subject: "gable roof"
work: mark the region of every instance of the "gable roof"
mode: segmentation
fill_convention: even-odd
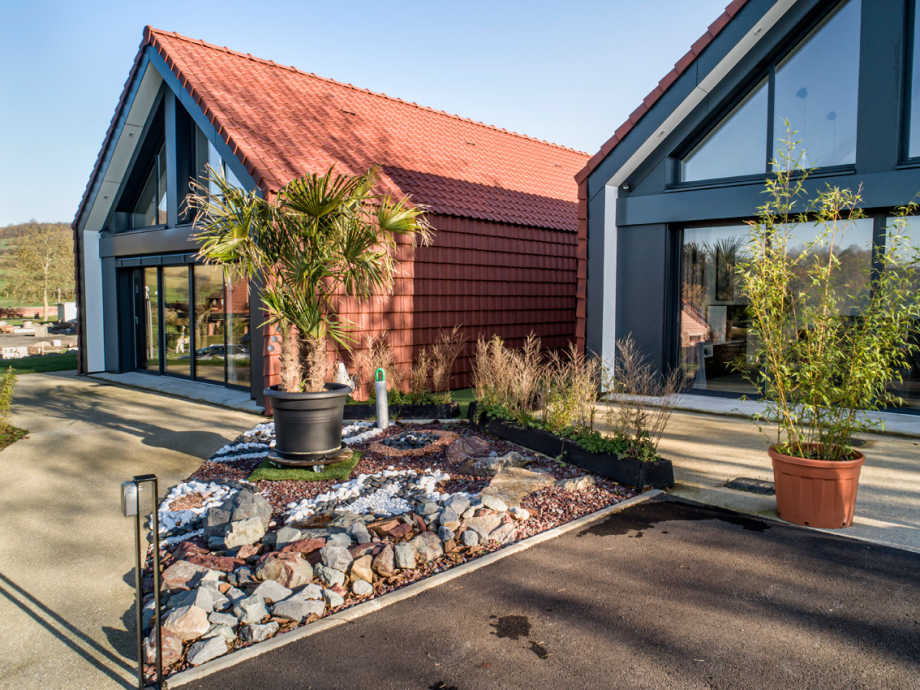
[[[659,82],[657,86],[645,97],[637,108],[629,115],[627,119],[588,161],[586,165],[576,174],[576,179],[579,183],[586,179],[628,134],[642,118],[693,63],[700,54],[718,35],[738,12],[747,4],[748,0],[733,0],[697,41],[693,43],[689,50]]]
[[[293,178],[311,172],[321,173],[334,165],[338,172],[359,174],[378,164],[380,190],[398,196],[409,195],[434,213],[563,230],[575,230],[577,187],[573,175],[585,164],[588,154],[308,73],[171,32],[147,27],[131,78],[147,45],[156,50],[264,193],[275,191]],[[77,217],[104,158],[101,152]],[[112,134],[111,126],[103,150]],[[118,108],[124,107],[124,94]]]

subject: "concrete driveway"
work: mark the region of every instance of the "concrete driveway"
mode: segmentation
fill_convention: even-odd
[[[120,482],[140,473],[157,473],[164,489],[187,475],[206,457],[241,431],[263,420],[258,416],[106,384],[66,373],[21,375],[14,400],[12,423],[29,431],[29,436],[0,452],[3,479],[0,490],[0,688],[93,688],[131,686],[134,682],[134,643],[131,610],[133,603],[133,539],[130,520],[120,517]]]
[[[199,690],[260,687],[418,689],[575,688],[917,688],[920,671],[920,555],[666,498],[642,503],[582,531],[566,534],[364,617],[259,656],[189,685]]]

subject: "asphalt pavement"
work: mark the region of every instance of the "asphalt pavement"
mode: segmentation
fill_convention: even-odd
[[[490,688],[920,688],[920,555],[665,497],[638,505],[585,530],[564,535],[357,620],[284,646],[185,687],[208,688]]]

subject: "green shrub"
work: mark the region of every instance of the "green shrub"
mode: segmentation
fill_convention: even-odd
[[[7,426],[11,409],[12,399],[16,383],[16,374],[12,367],[8,367],[6,371],[0,377],[0,424]]]

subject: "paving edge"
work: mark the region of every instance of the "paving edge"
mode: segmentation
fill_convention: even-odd
[[[206,405],[228,410],[250,414],[258,416],[265,417],[264,411],[264,407],[257,410],[220,402],[198,398],[191,395],[186,395],[179,393],[151,388],[113,380],[103,376],[99,376],[95,373],[81,375],[100,383],[110,385],[130,390],[140,391]]]
[[[178,687],[195,681],[291,643],[357,619],[399,602],[413,597],[456,578],[467,574],[568,532],[580,529],[633,506],[663,494],[662,490],[654,489],[520,541],[475,559],[423,579],[377,598],[356,605],[307,625],[205,663],[200,666],[185,670],[167,678],[162,687],[169,688]]]

